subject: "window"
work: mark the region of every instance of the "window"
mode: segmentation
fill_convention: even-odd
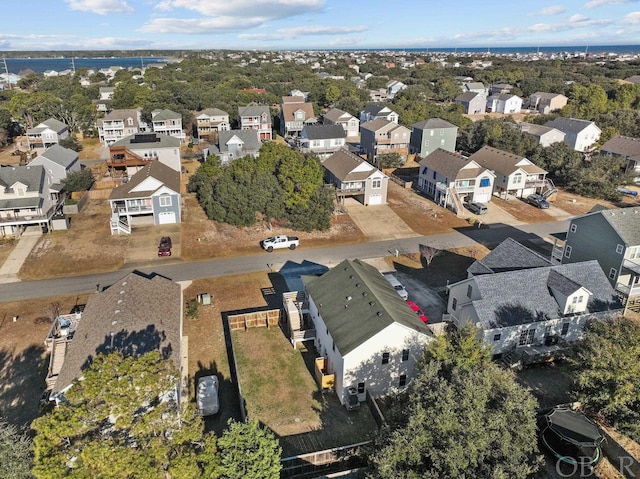
[[[551,326],[546,326],[545,329],[545,337],[550,335],[551,330]]]
[[[430,136],[434,136],[434,131],[432,130],[430,130]]]
[[[583,302],[583,298],[585,298],[581,295],[579,296],[578,297],[578,301],[576,302],[581,303]]]
[[[490,185],[490,178],[484,177],[480,179],[480,187],[489,187]]]
[[[430,143],[430,142],[429,140],[425,140],[425,145],[423,146],[428,147]]]
[[[402,374],[404,375],[400,375],[399,380],[399,387],[404,387],[406,384],[407,377],[406,374]]]
[[[409,349],[405,349],[403,350],[402,351],[402,360],[403,362],[408,360],[409,358]]]
[[[436,179],[436,176],[437,174],[435,170],[433,173],[433,179]]]
[[[472,285],[468,285],[467,292],[467,297],[471,298],[472,294],[472,289],[473,291]]]
[[[617,270],[615,268],[611,268],[608,275],[609,279],[613,279],[615,278],[617,274]]]
[[[570,230],[573,234],[574,233],[577,231],[577,226],[576,224],[572,224],[570,228]]]
[[[622,254],[624,250],[624,246],[620,244],[619,243],[616,247],[616,253],[618,254]]]
[[[521,332],[518,344],[520,345],[524,345],[526,344],[527,336],[528,332],[526,331],[522,331],[524,332]]]
[[[528,331],[528,335],[527,342],[528,344],[532,344],[534,340],[535,336],[535,329],[532,329]]]
[[[566,245],[564,253],[564,255],[566,258],[570,258],[572,249],[572,247],[568,245]]]
[[[357,388],[358,394],[363,394],[365,391],[365,384],[364,382],[360,382],[359,384],[358,382]]]
[[[372,182],[372,188],[381,188],[381,180],[379,179],[374,179]]]
[[[388,352],[384,352],[382,355],[382,364],[388,364],[389,362],[390,353]]]
[[[441,129],[440,131],[440,135],[443,136],[444,134],[444,129]]]
[[[576,296],[574,296],[572,300],[573,305],[574,304],[577,304],[578,300],[578,297]]]
[[[517,184],[522,182],[522,174],[520,173],[516,173],[514,176],[514,184]]]
[[[561,335],[567,335],[569,328],[570,323],[566,322],[567,323],[563,323],[561,331]]]
[[[640,247],[636,246],[628,249],[630,259],[640,259]]]
[[[336,345],[335,347],[335,342],[333,342],[333,344],[332,348],[335,353]]]
[[[159,197],[159,205],[162,207],[170,207],[172,203],[172,199],[170,196],[166,195],[163,195]]]
[[[521,345],[532,344],[534,340],[535,336],[535,327],[534,329],[526,330],[521,332],[519,339],[519,345]]]
[[[500,341],[501,337],[501,334],[499,333],[494,335],[493,340],[495,342]]]
[[[452,310],[456,311],[457,302],[457,298],[453,298],[452,303]]]

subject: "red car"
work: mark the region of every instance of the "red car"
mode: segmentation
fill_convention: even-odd
[[[171,256],[171,249],[172,245],[171,238],[167,236],[161,238],[158,248],[158,256]]]
[[[409,306],[418,316],[422,322],[427,323],[428,319],[421,309],[415,302],[411,301],[406,301],[406,302]]]

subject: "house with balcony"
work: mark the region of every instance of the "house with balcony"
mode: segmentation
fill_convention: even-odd
[[[115,91],[115,87],[99,87],[99,98],[91,102],[95,105],[97,111],[101,113],[108,113],[111,109],[111,104]]]
[[[533,362],[550,358],[569,343],[581,339],[585,327],[591,321],[613,318],[621,312],[622,306],[613,289],[597,262],[593,260],[561,265],[526,266],[521,269],[511,269],[508,254],[514,254],[514,264],[524,264],[517,256],[521,249],[510,247],[499,252],[506,257],[487,260],[495,267],[487,267],[483,265],[480,272],[472,274],[466,279],[448,286],[449,295],[444,319],[459,328],[471,323],[477,327],[479,336],[492,350],[495,357],[501,357],[510,365],[528,361]],[[542,263],[537,258],[534,263]]]
[[[158,109],[153,111],[151,120],[153,132],[167,135],[179,139],[181,143],[185,143],[186,135],[182,127],[182,117],[180,114],[167,109]]]
[[[529,108],[537,110],[540,114],[547,114],[558,111],[567,105],[568,99],[567,97],[561,94],[542,92],[535,92],[529,96]]]
[[[439,118],[431,118],[411,125],[409,152],[423,158],[427,156],[439,148],[447,151],[454,152],[456,147],[457,135],[458,127],[446,121]]]
[[[395,80],[390,80],[385,86],[387,98],[393,99],[398,93],[407,88],[407,85],[399,81]]]
[[[223,165],[227,165],[236,159],[249,155],[255,158],[258,156],[262,143],[259,138],[257,130],[229,130],[218,132],[218,143],[214,146],[210,146],[205,153],[205,158],[210,154],[218,155]]]
[[[627,162],[627,172],[631,172],[635,175],[634,182],[640,182],[640,139],[629,137],[619,135],[605,142],[600,148],[600,154],[606,155],[623,157]]]
[[[418,362],[425,348],[433,339],[432,333],[426,324],[421,321],[375,267],[356,259],[344,261],[318,277],[303,277],[308,305],[308,314],[312,320],[315,332],[314,344],[322,360],[324,378],[333,375],[331,383],[341,403],[345,403],[349,386],[356,388],[360,401],[365,401],[367,396],[380,397],[405,389],[417,373]]]
[[[280,124],[282,137],[298,137],[306,126],[315,125],[318,121],[313,109],[313,105],[305,101],[303,96],[288,96],[282,98],[280,109]]]
[[[367,122],[379,119],[385,120],[397,124],[399,120],[399,115],[388,107],[374,103],[369,103],[360,113],[360,120],[361,124]]]
[[[26,132],[27,140],[29,149],[39,154],[51,146],[52,146],[69,137],[70,132],[68,126],[62,122],[54,118],[50,118],[40,123],[36,127],[28,129]]]
[[[565,137],[564,142],[573,149],[580,152],[587,152],[592,150],[599,139],[602,132],[600,128],[595,123],[591,121],[572,118],[559,117],[544,124],[544,126],[555,128],[565,133]]]
[[[495,94],[488,97],[486,103],[486,111],[489,112],[507,114],[519,113],[521,111],[523,102],[521,98],[516,95],[508,93],[501,93],[499,94]]]
[[[202,139],[206,139],[213,144],[217,143],[218,139],[218,133],[222,131],[227,131],[231,130],[229,114],[221,109],[215,108],[208,108],[196,114],[196,129],[198,138]]]
[[[154,161],[158,161],[181,173],[180,139],[163,134],[155,133],[139,133],[127,137],[112,144],[109,148],[109,157],[105,162],[112,178],[117,179],[128,178],[132,176],[139,170]]]
[[[526,122],[522,122],[515,125],[521,132],[534,137],[539,144],[544,147],[547,147],[554,143],[563,142],[566,134],[555,128]]]
[[[346,141],[346,133],[341,125],[306,125],[302,131],[299,140],[299,148],[301,152],[315,154],[321,159],[327,158],[340,149],[345,147]]]
[[[390,153],[397,153],[403,162],[407,160],[408,156],[411,132],[408,128],[393,122],[383,119],[376,119],[361,124],[361,133],[360,144],[367,156],[367,159],[372,163],[376,164],[378,155]]]
[[[331,109],[322,116],[322,123],[325,125],[341,125],[345,131],[347,138],[357,138],[359,135],[359,129],[360,123],[359,119],[348,113],[336,108]]]
[[[481,82],[471,81],[467,81],[462,84],[462,90],[463,94],[466,93],[476,93],[486,99],[489,94],[489,89]]]
[[[469,91],[461,94],[457,96],[453,101],[463,106],[464,112],[466,114],[481,114],[485,113],[486,109],[486,96],[480,93],[476,92]]]
[[[51,220],[59,206],[56,194],[51,193],[52,178],[45,167],[41,165],[28,166],[14,166],[0,167],[0,237],[19,237],[28,226],[35,226],[50,229],[51,225]]]
[[[130,234],[133,225],[159,225],[181,223],[180,173],[158,161],[152,161],[136,173],[125,183],[113,189],[109,199],[111,211],[110,224],[111,234]]]
[[[269,107],[265,105],[259,105],[254,103],[244,107],[238,107],[238,113],[239,117],[240,129],[245,130],[257,130],[261,141],[263,142],[272,140],[272,125]]]
[[[491,199],[495,174],[490,170],[481,166],[476,162],[457,153],[438,148],[419,162],[420,168],[419,172],[418,187],[438,204],[446,208],[450,208],[458,215],[463,213],[463,203],[469,202],[486,203]]]
[[[44,167],[47,171],[51,180],[50,190],[52,194],[57,196],[62,190],[64,186],[63,183],[67,176],[71,172],[77,172],[81,171],[81,165],[79,159],[79,153],[73,150],[62,147],[58,143],[50,147],[37,157],[30,162],[28,166],[35,166],[40,165]]]
[[[150,131],[150,127],[141,119],[141,109],[124,109],[112,110],[103,117],[97,120],[97,127],[100,142],[105,146],[110,146],[119,141],[129,136],[139,133],[144,133]]]
[[[363,159],[345,149],[341,149],[323,161],[322,165],[325,171],[325,181],[335,187],[336,196],[343,202],[345,197],[352,197],[365,205],[371,205],[386,204],[388,183],[388,177]]]
[[[183,294],[181,285],[160,275],[146,276],[138,272],[133,272],[126,275],[107,288],[90,296],[82,312],[59,316],[54,323],[45,341],[50,357],[45,386],[50,393],[49,399],[58,402],[77,380],[82,378],[84,369],[96,354],[118,351],[125,356],[137,356],[153,351],[159,351],[162,358],[173,362],[182,381],[176,392],[179,398],[186,388],[186,372],[182,365],[183,323]]]
[[[469,158],[481,166],[494,172],[495,176],[493,193],[506,199],[510,195],[520,198],[525,198],[529,195],[537,193],[545,195],[555,190],[552,182],[546,178],[547,171],[539,167],[526,158],[489,146],[485,146],[469,157]]]
[[[561,253],[562,264],[568,264],[595,259],[627,309],[640,312],[640,207],[618,209],[600,210],[572,218],[569,222],[568,228]],[[553,253],[558,253],[557,248]]]

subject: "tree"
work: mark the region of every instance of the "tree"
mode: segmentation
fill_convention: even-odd
[[[576,400],[580,401],[588,412],[601,415],[618,429],[627,434],[636,441],[640,441],[640,324],[630,319],[620,318],[614,320],[602,321],[594,321],[586,328],[583,340],[576,345],[574,352],[569,359],[575,373],[572,393]]]
[[[67,192],[86,191],[92,187],[94,180],[92,172],[88,167],[82,170],[77,172],[68,172],[66,179],[63,180],[63,183]]]
[[[202,463],[199,457],[205,446],[214,447],[212,443],[204,439],[202,418],[197,414],[192,404],[186,401],[179,405],[173,396],[179,385],[179,375],[172,361],[165,359],[156,351],[137,356],[126,356],[117,351],[106,355],[97,353],[88,368],[83,371],[83,381],[77,381],[66,391],[64,400],[49,413],[36,419],[31,425],[35,433],[34,443],[35,463],[33,474],[38,478],[62,477],[157,478],[169,473],[174,477],[201,478]]]
[[[374,442],[369,459],[373,470],[371,477],[384,479],[407,478],[477,477],[525,479],[538,469],[535,413],[537,401],[515,381],[513,373],[502,369],[491,362],[488,348],[480,343],[474,328],[465,328],[447,336],[441,336],[428,346],[417,377],[412,381],[407,391],[390,402],[389,426],[383,428]]]
[[[82,151],[83,147],[82,146],[75,135],[72,134],[66,138],[59,141],[59,145],[65,148],[70,149],[77,152]]]
[[[281,447],[272,432],[260,426],[257,420],[252,420],[246,423],[229,420],[228,427],[218,442],[221,459],[221,470],[223,479],[279,479],[281,467],[280,461]]]
[[[427,265],[425,266],[430,266],[434,258],[442,253],[442,250],[437,248],[420,244],[419,246],[419,250],[421,257]]]
[[[10,424],[2,418],[0,418],[0,478],[7,479],[27,479],[32,477],[31,470],[33,459],[31,451],[31,441],[29,437],[26,433],[22,432],[15,426]]]
[[[60,101],[55,95],[47,92],[39,92],[31,93],[19,92],[12,96],[8,108],[14,118],[20,120],[28,130],[43,121],[52,116]]]
[[[376,159],[377,165],[379,169],[397,168],[403,165],[401,157],[398,153],[385,153],[383,154],[377,155]]]

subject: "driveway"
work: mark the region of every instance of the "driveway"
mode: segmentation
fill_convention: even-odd
[[[176,224],[171,224],[167,225],[156,225],[134,226],[130,237],[125,256],[125,263],[133,263],[154,261],[155,262],[165,262],[171,258],[179,258],[181,254],[180,239],[180,225]],[[172,240],[172,257],[158,257],[158,244],[162,236],[170,236]]]
[[[396,272],[395,275],[400,282],[402,283],[409,294],[409,299],[419,305],[429,320],[429,323],[437,323],[442,321],[442,316],[446,311],[446,304],[442,297],[432,288],[426,285],[421,281],[406,273]]]
[[[481,222],[490,228],[495,227],[501,227],[505,225],[517,226],[526,224],[526,223],[518,220],[513,216],[495,204],[494,202],[484,203],[488,210],[486,214],[480,215],[473,214],[468,209],[464,208],[463,218],[473,218]]]
[[[419,236],[387,205],[381,205],[365,206],[353,199],[347,198],[345,201],[345,207],[347,212],[350,217],[367,238],[368,241],[379,241],[412,237]]]

